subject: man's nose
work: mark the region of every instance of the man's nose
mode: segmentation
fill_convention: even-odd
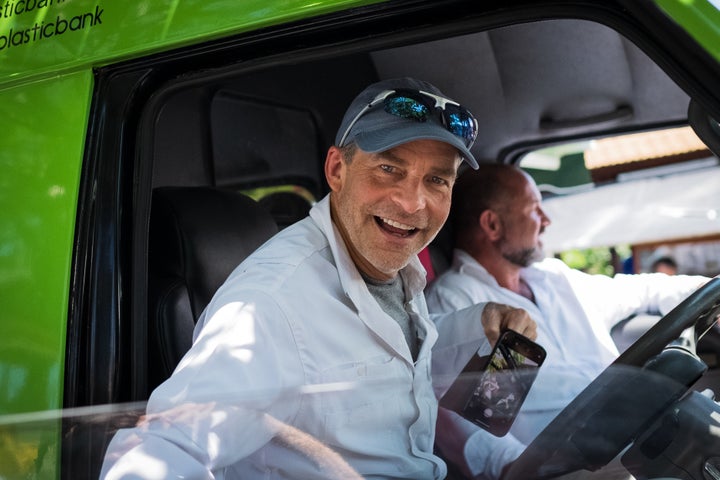
[[[542,222],[543,227],[547,227],[548,226],[552,223],[551,220],[544,210],[541,207],[540,211]]]
[[[427,198],[425,189],[421,180],[409,179],[398,184],[393,193],[393,201],[397,204],[402,207],[405,212],[410,213],[416,212],[425,208],[427,204]]]

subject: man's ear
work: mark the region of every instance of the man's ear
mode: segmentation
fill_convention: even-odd
[[[495,241],[502,237],[502,223],[499,216],[493,211],[488,209],[482,212],[479,218],[479,223],[480,227],[489,240]]]
[[[329,186],[332,191],[339,191],[342,187],[344,181],[346,165],[343,155],[339,148],[331,146],[328,151],[325,163],[325,175]]]

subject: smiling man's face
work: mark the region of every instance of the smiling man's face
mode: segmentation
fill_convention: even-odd
[[[331,147],[326,162],[326,176],[332,190],[331,199],[334,220],[339,227],[355,263],[364,274],[376,280],[386,280],[392,278],[423,248],[433,239],[447,218],[450,206],[452,188],[461,159],[455,148],[442,142],[431,140],[416,140],[384,152],[373,154],[357,149],[351,161],[345,162],[339,149]]]

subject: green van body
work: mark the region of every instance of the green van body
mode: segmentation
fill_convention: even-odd
[[[319,2],[285,1],[270,4],[266,1],[177,1],[126,3],[83,0],[11,0],[4,3],[0,12],[0,106],[4,119],[0,140],[0,164],[2,172],[0,194],[0,302],[4,311],[0,335],[4,339],[0,354],[0,415],[61,408],[65,326],[67,318],[77,198],[93,88],[93,68],[165,50],[366,3],[354,1],[327,1]]]
[[[89,114],[93,93],[93,68],[162,51],[369,3],[361,1],[331,0],[320,1],[284,0],[279,2],[215,0],[151,1],[131,2],[83,0],[9,0],[0,4],[0,110],[4,119],[0,134],[0,304],[3,310],[0,334],[0,415],[62,409],[66,330],[68,318],[77,205]],[[39,479],[57,477],[59,425],[57,431],[21,432],[0,429],[0,478],[25,478],[34,471]]]
[[[72,288],[72,274],[78,200],[94,87],[94,69],[181,47],[190,46],[262,28],[379,2],[356,0],[182,0],[170,0],[125,2],[116,0],[4,0],[0,5],[0,110],[3,122],[0,128],[0,308],[0,416],[62,409],[66,330]],[[0,428],[0,478],[57,477],[59,473],[58,430],[22,433]],[[657,0],[656,4],[682,26],[714,57],[720,61],[720,12],[707,1]]]

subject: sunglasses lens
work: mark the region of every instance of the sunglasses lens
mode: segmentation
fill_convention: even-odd
[[[385,111],[393,115],[403,118],[422,122],[426,121],[429,111],[428,107],[418,100],[402,95],[388,97],[385,101]]]
[[[477,133],[475,123],[472,116],[464,109],[456,107],[448,104],[445,111],[446,115],[445,116],[448,130],[452,133],[464,139],[469,143],[475,140]]]

